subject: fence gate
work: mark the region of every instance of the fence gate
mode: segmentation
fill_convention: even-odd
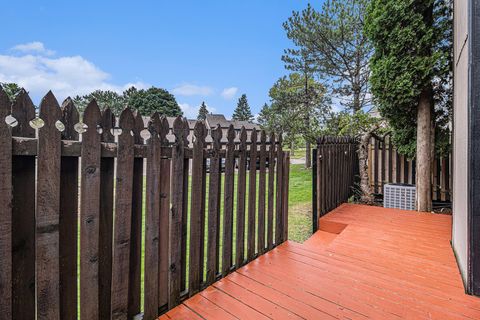
[[[156,114],[149,118],[146,130],[143,117],[125,108],[117,122],[109,108],[102,112],[94,100],[85,109],[82,122],[72,100],[66,100],[61,109],[51,91],[42,99],[37,117],[35,108],[27,93],[23,90],[12,105],[0,87],[0,313],[2,319],[77,319],[78,314],[83,319],[130,319],[143,311],[144,319],[150,320],[224,276],[286,240],[288,229],[288,201],[289,153],[282,150],[281,140],[276,142],[275,135],[243,129],[237,137],[233,126],[224,131],[218,125],[209,137],[204,122],[196,122],[193,126],[178,116],[170,126],[167,119]]]
[[[313,233],[318,229],[318,220],[319,218],[348,200],[353,194],[353,189],[355,178],[358,174],[358,159],[356,151],[357,145],[355,139],[350,137],[336,137],[324,136],[317,139],[317,148],[313,150],[313,214]]]

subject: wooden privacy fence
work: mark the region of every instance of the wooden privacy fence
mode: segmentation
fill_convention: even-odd
[[[369,161],[368,170],[371,186],[374,193],[378,195],[383,195],[383,186],[387,183],[399,183],[416,184],[416,162],[398,153],[391,141],[391,137],[388,135],[380,139],[375,137],[370,140],[368,157]],[[447,156],[436,156],[433,162],[432,181],[432,201],[451,202],[452,174],[452,162],[451,153]]]
[[[313,150],[313,165],[312,169],[313,173],[313,231],[315,232],[318,227],[318,218],[332,210],[348,200],[352,196],[355,177],[358,173],[358,159],[356,151],[357,145],[355,139],[350,137],[336,137],[324,136],[317,139],[317,148]]]
[[[2,319],[76,319],[78,315],[83,319],[130,319],[140,313],[143,301],[144,319],[152,319],[181,301],[287,239],[289,153],[282,150],[281,141],[275,143],[275,134],[253,131],[248,142],[245,128],[241,130],[239,143],[234,143],[235,129],[230,125],[227,136],[228,142],[222,145],[222,131],[220,126],[213,130],[211,144],[205,144],[206,128],[202,122],[197,122],[194,131],[193,148],[189,148],[186,139],[189,130],[186,119],[179,117],[173,123],[174,144],[169,144],[165,137],[170,130],[166,118],[154,113],[148,125],[150,137],[145,144],[140,133],[145,128],[141,116],[125,108],[115,131],[115,118],[108,108],[102,113],[94,100],[88,105],[80,124],[78,112],[70,99],[60,108],[51,91],[41,101],[38,117],[43,120],[43,127],[34,130],[28,122],[39,124],[32,102],[25,91],[20,92],[12,106],[4,92],[0,89],[0,313]],[[17,125],[12,127],[4,120],[9,114],[16,119]]]

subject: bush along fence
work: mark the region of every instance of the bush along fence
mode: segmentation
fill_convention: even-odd
[[[375,137],[371,138],[369,146],[369,156],[368,154],[369,164],[368,169],[370,182],[373,192],[379,197],[383,196],[383,185],[389,183],[397,183],[416,184],[416,165],[415,160],[408,159],[404,155],[400,155],[393,144],[389,135],[379,138]],[[432,185],[432,200],[437,202],[451,202],[452,174],[452,161],[451,154],[444,156],[436,156],[433,162]]]
[[[355,177],[358,176],[358,158],[356,150],[357,146],[357,142],[354,138],[348,137],[336,137],[324,136],[317,139],[317,148],[313,150],[313,164],[312,168],[313,174],[313,233],[318,229],[318,218],[324,215],[349,199],[354,194],[354,189]]]
[[[154,113],[148,124],[149,139],[144,142],[141,133],[145,128],[141,116],[124,109],[115,128],[115,118],[108,108],[102,113],[94,100],[86,107],[81,124],[75,106],[68,100],[61,109],[51,91],[41,101],[38,117],[44,122],[41,128],[33,129],[28,123],[40,123],[30,98],[23,90],[12,105],[0,88],[0,312],[2,319],[76,319],[78,315],[83,319],[130,319],[141,313],[142,301],[144,319],[153,319],[210,284],[286,240],[288,229],[288,197],[289,153],[282,150],[281,139],[276,143],[274,134],[252,131],[248,142],[245,128],[241,130],[238,143],[232,126],[228,129],[226,143],[222,142],[222,129],[218,127],[212,130],[212,143],[205,143],[207,130],[202,122],[196,122],[192,148],[187,142],[188,122],[179,116],[173,123],[174,143],[169,143],[166,138],[170,130],[166,118]],[[4,121],[9,114],[16,119],[16,126],[11,126]]]

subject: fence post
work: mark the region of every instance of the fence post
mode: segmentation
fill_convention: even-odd
[[[133,317],[141,312],[141,269],[142,247],[142,225],[143,195],[144,179],[143,175],[144,169],[144,158],[135,158],[133,167],[132,208],[130,255],[130,280],[129,278],[130,287],[129,291],[128,316],[133,318]],[[143,145],[144,143],[141,133],[145,125],[142,116],[137,110],[134,115],[135,123],[133,131],[134,139],[134,144],[139,145]]]
[[[175,143],[172,150],[172,202],[170,224],[170,242],[169,267],[170,269],[168,283],[169,281],[169,287],[168,308],[170,309],[179,304],[180,298],[182,271],[182,220],[184,196],[184,135],[183,121],[181,117],[177,117],[173,124],[173,132],[175,136]]]
[[[0,313],[7,319],[11,319],[12,315],[12,232],[11,228],[12,224],[12,155],[12,147],[11,130],[9,126],[5,121],[5,117],[10,114],[10,104],[9,99],[5,92],[0,87],[0,145],[1,149],[0,154],[0,181],[2,181],[0,189],[0,256],[2,257],[0,261],[0,294]]]
[[[117,161],[117,173],[115,189],[115,209],[114,226],[113,249],[111,304],[111,315],[112,319],[122,319],[127,317],[128,309],[129,276],[130,270],[130,252],[131,230],[133,177],[134,157],[134,137],[130,134],[134,128],[134,118],[130,109],[124,109],[120,115],[119,124],[122,132],[118,138]]]
[[[162,128],[161,119],[156,111],[151,117],[148,126],[150,137],[147,142],[147,160],[146,193],[145,233],[145,252],[144,269],[148,271],[144,275],[144,315],[145,319],[153,319],[158,315],[159,301],[158,295],[159,293],[158,287],[159,283],[159,253],[160,203],[161,181],[161,144],[161,139],[160,135]],[[133,317],[136,308],[129,311],[129,317]],[[143,172],[139,175],[143,178]]]
[[[101,124],[101,114],[97,104],[94,99],[88,105],[85,110],[83,118],[84,123],[88,126],[87,131],[82,136],[81,171],[81,195],[80,218],[80,266],[81,270],[80,277],[81,285],[80,298],[82,307],[80,309],[82,319],[94,319],[99,317],[99,308],[98,267],[100,220],[100,174],[99,174],[101,158],[101,137],[97,130],[97,126]]]
[[[114,186],[114,176],[115,158],[102,158],[100,172],[100,208],[99,255],[99,304],[100,306],[99,319],[108,319],[111,315],[111,290],[112,274],[113,218]],[[115,138],[111,131],[115,126],[115,117],[108,107],[102,114],[102,142],[114,143]]]
[[[204,241],[204,232],[205,213],[203,209],[202,202],[205,195],[203,192],[203,181],[205,178],[203,174],[203,159],[204,145],[206,133],[206,129],[203,122],[197,120],[194,130],[193,149],[192,172],[191,206],[190,215],[190,219],[189,274],[189,297],[200,291],[200,286],[203,279],[203,269],[204,263],[203,259]]]
[[[68,319],[77,315],[77,307],[78,303],[77,298],[77,267],[78,248],[77,244],[78,236],[78,187],[79,179],[78,175],[79,161],[78,157],[61,157],[61,164],[60,210],[60,225],[59,229],[60,237],[60,288],[61,292],[60,297],[60,315],[61,319]],[[79,121],[79,114],[71,99],[67,98],[62,105],[62,119],[65,129],[62,133],[62,140],[79,140],[79,133],[73,128]],[[100,140],[97,145],[100,146]]]
[[[312,170],[312,233],[316,232],[318,228],[318,222],[317,201],[317,161],[318,141],[317,144],[317,148],[313,149],[312,152],[313,157]]]
[[[245,204],[246,182],[246,160],[247,152],[246,145],[247,133],[245,127],[242,127],[240,135],[239,158],[238,170],[237,201],[237,214],[236,251],[236,266],[237,268],[243,265],[244,261],[244,251],[245,245],[244,241],[245,237]]]
[[[289,183],[290,161],[290,152],[284,153],[283,174],[283,187],[282,200],[283,228],[283,232],[282,241],[288,241],[288,207],[289,201],[288,203],[289,193]]]
[[[39,129],[38,139],[37,176],[36,229],[36,271],[37,309],[37,319],[59,319],[60,315],[59,257],[59,229],[60,185],[61,133],[56,127],[56,122],[61,119],[61,108],[50,90],[42,100],[39,113],[40,117],[44,122],[44,126]]]
[[[17,271],[12,274],[12,297],[13,301],[12,312],[19,319],[35,319],[35,227],[36,171],[36,156],[14,155],[12,159],[13,196],[12,203],[12,247],[17,248],[12,254],[12,270]],[[30,126],[29,122],[35,118],[35,108],[26,91],[22,89],[16,98],[12,106],[12,116],[18,121],[17,126],[12,128],[12,136],[35,138],[35,129]],[[8,141],[7,145],[1,144],[6,147],[12,143]],[[8,255],[3,259],[7,260]],[[7,150],[4,155],[8,155]]]
[[[230,271],[233,263],[232,255],[233,251],[233,212],[234,208],[233,204],[234,200],[234,188],[235,160],[234,156],[235,148],[234,142],[235,134],[233,125],[230,125],[227,134],[227,141],[225,163],[224,195],[223,239],[223,251],[222,272],[224,276]]]

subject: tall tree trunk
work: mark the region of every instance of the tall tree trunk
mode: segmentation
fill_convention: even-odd
[[[361,106],[360,99],[361,92],[358,90],[354,89],[353,96],[353,113],[355,113],[361,110]]]
[[[361,197],[360,199],[362,203],[369,204],[374,204],[374,198],[372,188],[371,189],[368,173],[368,149],[369,143],[371,136],[371,132],[367,132],[361,137],[357,152],[358,154],[359,165],[360,185]]]
[[[431,124],[432,119],[431,88],[427,88],[422,91],[420,96],[417,114],[417,128],[416,173],[417,174],[416,179],[417,197],[416,202],[418,211],[432,211],[431,186],[432,143],[432,136]]]
[[[310,141],[306,140],[305,143],[305,169],[308,169],[312,167],[312,149],[310,145]]]

